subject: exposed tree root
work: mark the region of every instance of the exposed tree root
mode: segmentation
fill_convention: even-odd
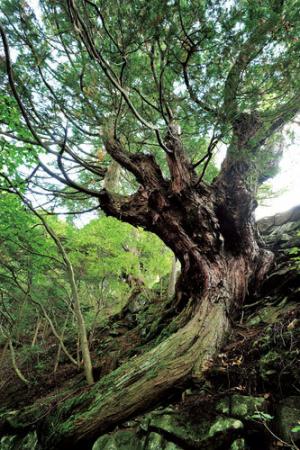
[[[119,423],[147,409],[160,401],[163,394],[192,377],[200,379],[223,342],[229,327],[224,304],[218,303],[212,305],[207,297],[202,303],[193,319],[183,328],[150,351],[133,359],[102,379],[93,387],[83,394],[66,401],[49,415],[38,430],[41,443],[44,449],[55,449],[80,448],[84,442],[91,442],[98,436]]]

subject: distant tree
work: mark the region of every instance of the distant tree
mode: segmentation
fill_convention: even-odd
[[[170,267],[171,252],[167,250],[158,238],[139,229],[134,237],[132,227],[110,218],[103,217],[94,220],[81,229],[58,220],[52,217],[45,217],[45,210],[35,211],[30,203],[18,192],[11,187],[10,193],[2,192],[0,199],[0,247],[1,251],[0,270],[0,341],[5,350],[0,359],[4,358],[9,348],[13,364],[21,381],[30,382],[22,374],[17,363],[19,353],[24,354],[29,358],[34,356],[37,339],[42,323],[46,323],[58,341],[58,356],[62,351],[75,366],[81,367],[81,357],[78,361],[66,347],[61,330],[66,328],[75,343],[78,338],[87,381],[91,384],[93,377],[88,343],[92,343],[95,328],[99,322],[105,323],[109,312],[120,312],[135,291],[135,280],[140,281],[138,293],[145,291],[167,273]],[[131,235],[131,244],[136,250],[135,254],[131,253],[127,240]],[[75,326],[71,326],[70,317],[74,317]],[[13,350],[16,343],[17,350]],[[133,281],[123,282],[127,279]]]
[[[3,74],[2,89],[12,91],[14,98],[6,107],[20,109],[23,119],[17,124],[4,121],[2,132],[4,148],[21,140],[41,154],[36,167],[25,181],[31,190],[49,189],[45,175],[55,180],[50,188],[54,195],[88,202],[89,208],[99,206],[108,215],[155,233],[170,247],[181,263],[181,274],[177,283],[173,309],[177,330],[153,349],[122,366],[110,375],[105,389],[103,384],[92,388],[87,412],[78,421],[75,414],[66,419],[66,409],[55,411],[56,422],[50,419],[42,437],[44,448],[81,448],[82,442],[87,441],[159,400],[164,392],[181,382],[191,378],[200,381],[211,359],[218,352],[230,328],[230,319],[241,309],[246,293],[258,287],[272,261],[272,255],[261,245],[254,221],[258,186],[274,174],[279,156],[275,136],[298,114],[300,95],[299,59],[300,53],[299,0],[267,0],[262,2],[182,0],[159,1],[43,0],[35,12],[26,1],[4,0],[2,4],[2,36],[4,51],[2,62],[8,76]],[[113,159],[121,168],[119,192],[111,192],[102,180]],[[221,143],[227,146],[227,153],[219,174],[212,163],[214,153]]]
[[[50,316],[45,300],[38,297],[43,297],[43,286],[39,278],[42,274],[48,276],[50,267],[53,271],[53,260],[60,269],[65,272],[67,285],[71,291],[70,296],[77,324],[77,330],[82,354],[84,370],[88,384],[93,384],[92,366],[85,323],[81,309],[80,301],[72,264],[58,236],[42,215],[33,209],[29,203],[19,194],[19,199],[14,198],[10,195],[6,195],[0,204],[7,212],[4,225],[0,220],[0,232],[2,255],[2,260],[0,264],[0,274],[2,301],[0,308],[0,326],[2,337],[8,342],[12,357],[12,362],[19,377],[22,381],[29,382],[23,376],[17,366],[13,344],[13,339],[19,340],[19,337],[26,333],[26,328],[34,323],[32,315],[36,316],[36,310],[42,314],[49,324],[53,333],[58,340],[61,348],[72,362],[77,366],[77,361],[70,354],[66,348],[58,330]],[[40,230],[35,230],[36,225],[42,225],[56,248],[53,253],[53,245],[49,244],[49,239],[44,242],[44,237]],[[38,220],[38,222],[31,217],[20,202],[20,198],[24,201],[26,206],[33,211]],[[39,322],[39,315],[36,321]]]

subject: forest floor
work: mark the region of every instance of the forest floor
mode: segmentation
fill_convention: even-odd
[[[264,282],[258,295],[247,298],[240,316],[234,319],[231,335],[218,357],[207,368],[205,383],[201,385],[180,386],[166,398],[162,399],[162,406],[171,405],[173,409],[190,416],[215,414],[216,404],[226,397],[237,395],[263,398],[268,404],[268,414],[276,416],[276,406],[286,398],[298,398],[300,415],[300,305],[299,301],[300,285],[300,271],[296,267],[294,257],[289,250],[293,247],[300,246],[300,207],[288,215],[262,221],[260,227],[266,244],[275,254],[275,264]],[[115,369],[130,358],[141,353],[155,345],[162,337],[168,328],[168,301],[162,302],[158,292],[153,292],[153,301],[145,305],[139,305],[138,296],[134,299],[134,307],[129,304],[119,314],[108,318],[106,326],[97,328],[91,347],[95,379],[98,380]],[[24,358],[25,362],[20,367],[31,383],[26,385],[17,377],[11,366],[8,352],[2,347],[2,364],[0,368],[0,403],[2,411],[19,409],[47,397],[55,398],[61,394],[64,401],[64,393],[78,388],[78,394],[86,389],[83,373],[63,356],[55,374],[53,370],[58,345],[50,332],[43,330],[38,337],[40,351],[32,354],[31,358]],[[277,437],[275,432],[269,448],[284,447],[286,441]],[[67,337],[66,344],[71,352],[76,355],[76,343]],[[181,438],[176,438],[177,448],[189,448],[189,444],[184,444]],[[289,448],[298,448],[296,444],[291,444]]]

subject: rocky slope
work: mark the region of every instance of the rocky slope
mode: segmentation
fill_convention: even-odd
[[[275,263],[257,295],[247,298],[241,316],[235,319],[232,333],[225,347],[216,360],[209,365],[205,382],[200,385],[181,386],[167,398],[162,398],[160,407],[121,425],[110,433],[100,437],[93,445],[93,450],[145,450],[208,449],[257,450],[283,448],[298,449],[300,444],[300,431],[296,431],[300,420],[300,307],[299,303],[300,285],[300,270],[297,266],[295,251],[291,253],[291,249],[300,246],[300,206],[290,211],[259,221],[259,229],[266,246],[275,253]],[[120,327],[111,331],[116,334],[104,344],[103,353],[108,355],[112,342],[124,345],[125,351],[123,358],[132,351],[128,336],[136,340],[135,345],[142,343],[143,336],[130,330],[129,322],[141,323],[145,329],[143,308],[136,305],[134,310],[128,312]],[[0,442],[0,450],[39,449],[35,434],[31,432],[25,436],[3,436]],[[112,346],[111,354],[115,353]]]

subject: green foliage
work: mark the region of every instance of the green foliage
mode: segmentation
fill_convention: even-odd
[[[5,135],[0,136],[0,171],[5,173],[13,182],[18,184],[22,183],[22,177],[18,169],[23,168],[30,167],[36,163],[38,154],[37,149],[34,145],[30,144],[31,133],[28,130],[21,122],[21,116],[20,111],[14,99],[10,96],[0,91],[0,120],[1,128]],[[1,177],[0,182],[3,183],[3,179]],[[23,141],[29,141],[27,143]]]
[[[292,255],[292,261],[294,261],[294,265],[296,270],[300,270],[300,248],[298,247],[293,247],[289,250],[289,254]],[[300,237],[300,234],[297,235]]]
[[[112,2],[101,0],[93,2],[77,1],[76,7],[91,35],[94,46],[100,57],[91,57],[69,15],[66,2],[40,0],[33,8],[30,3],[13,0],[2,0],[2,19],[13,53],[15,79],[19,94],[27,111],[35,111],[31,119],[44,141],[51,141],[55,150],[60,147],[64,134],[63,124],[67,121],[73,150],[82,157],[80,150],[87,150],[92,158],[103,148],[104,136],[115,131],[122,144],[131,152],[150,152],[155,155],[165,174],[168,174],[167,164],[153,132],[132,114],[132,105],[140,116],[164,135],[166,131],[166,119],[170,111],[182,130],[182,138],[186,151],[193,161],[197,162],[207,153],[208,144],[213,133],[221,137],[226,146],[232,142],[232,124],[227,118],[235,119],[238,111],[240,115],[255,112],[262,122],[261,132],[270,139],[271,144],[258,158],[269,176],[277,170],[269,164],[273,159],[273,136],[268,130],[279,116],[285,124],[294,115],[295,99],[300,88],[298,65],[300,46],[299,0],[252,2],[238,0],[233,2],[193,0],[147,2],[143,0]],[[8,95],[3,60],[0,69],[0,93],[4,106],[0,113],[4,131],[12,130],[17,137],[27,140],[32,138],[18,112],[14,101]],[[15,140],[6,137],[4,146],[11,155],[16,154],[20,164],[36,158],[36,151],[29,143],[21,148]],[[87,170],[77,176],[89,187],[101,187],[101,181]],[[124,101],[113,84],[112,79],[123,86],[131,102]],[[212,159],[207,169],[206,180],[211,181],[217,172]],[[107,167],[111,158],[104,154],[101,162]],[[14,156],[9,156],[7,165],[13,170]],[[187,78],[194,96],[188,91]],[[236,157],[241,157],[241,152],[235,149]],[[198,167],[201,174],[203,164]]]
[[[85,271],[85,276],[93,279],[110,278],[110,277],[131,275],[132,277],[141,278],[149,288],[159,278],[165,275],[170,269],[170,264],[171,254],[156,236],[147,233],[140,229],[134,229],[130,225],[121,223],[115,219],[107,217],[101,217],[100,219],[94,220],[80,230],[71,229],[72,241],[71,257],[74,267]]]
[[[300,422],[299,420],[299,425],[297,425],[291,429],[291,432],[296,433],[300,432]]]
[[[70,315],[70,288],[62,260],[53,241],[38,220],[21,202],[16,196],[8,193],[2,193],[0,200],[1,215],[0,222],[0,242],[1,250],[0,273],[0,290],[2,301],[0,307],[0,338],[3,344],[8,336],[18,340],[21,336],[23,345],[18,352],[21,361],[34,359],[36,369],[43,370],[45,363],[40,357],[40,347],[28,345],[34,335],[37,319],[44,316],[38,305],[43,306],[56,325],[58,330],[62,329],[67,318],[66,333],[71,339],[76,339],[76,329]],[[84,317],[89,329],[104,320],[107,316],[121,309],[137,285],[141,286],[145,293],[156,283],[170,271],[172,254],[156,236],[113,219],[102,216],[79,229],[73,225],[53,217],[47,219],[67,251],[73,266]]]
[[[263,421],[264,422],[269,421],[274,419],[274,417],[269,414],[262,411],[257,411],[256,413],[251,416],[251,419]]]

